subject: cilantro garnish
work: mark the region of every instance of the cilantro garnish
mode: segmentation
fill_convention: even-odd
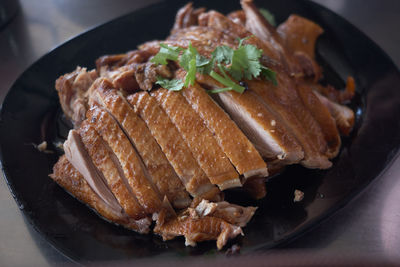
[[[181,47],[177,47],[171,46],[161,43],[160,45],[160,49],[159,51],[150,61],[157,64],[165,65],[168,63],[167,60],[176,61],[177,61],[180,53],[183,49]]]
[[[247,44],[243,45],[244,41],[252,36],[247,37],[239,40],[238,48],[234,49],[225,45],[217,47],[212,53],[210,59],[199,54],[196,48],[190,43],[186,49],[160,44],[161,48],[159,53],[153,57],[152,62],[159,64],[167,64],[167,60],[178,61],[181,67],[186,70],[186,74],[184,82],[176,79],[170,80],[159,77],[156,84],[170,90],[178,91],[183,88],[195,84],[196,73],[207,74],[226,87],[208,91],[211,93],[218,93],[233,90],[239,93],[243,93],[246,89],[237,83],[243,79],[251,80],[261,75],[277,86],[276,73],[259,62],[263,51],[253,45]]]
[[[173,91],[179,91],[183,89],[184,84],[181,80],[177,79],[171,79],[171,80],[161,77],[157,77],[157,79],[156,84],[157,84],[166,89]]]

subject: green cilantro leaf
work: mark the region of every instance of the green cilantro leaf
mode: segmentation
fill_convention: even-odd
[[[220,93],[233,90],[231,87],[224,87],[226,88],[221,88],[209,90],[206,92],[210,94]]]
[[[231,63],[234,51],[231,47],[224,45],[223,46],[219,46],[215,48],[215,49],[212,53],[212,55],[216,62],[221,63],[229,64]]]
[[[183,89],[184,84],[181,80],[177,79],[172,79],[170,80],[159,76],[157,79],[156,84],[157,84],[166,89],[173,91],[179,91]]]
[[[189,67],[186,75],[185,78],[184,86],[187,87],[189,85],[193,85],[195,81],[196,75],[196,58],[192,58],[189,63]]]
[[[195,80],[196,74],[196,66],[198,53],[197,48],[193,47],[191,43],[190,42],[188,48],[184,50],[179,60],[179,63],[187,72],[184,85],[186,87],[189,85],[193,85]]]
[[[276,25],[275,17],[271,12],[266,9],[262,8],[259,9],[260,12],[264,17],[271,25],[275,27]]]
[[[181,50],[182,52],[182,48],[178,47],[170,46],[166,44],[162,43],[160,43],[160,49],[159,51],[150,61],[157,64],[165,65],[168,63],[167,60],[175,61],[178,60],[179,54]]]
[[[232,59],[232,63],[229,69],[229,71],[233,78],[238,81],[242,80],[243,76],[246,79],[250,80],[254,77],[260,76],[261,69],[261,65],[259,59],[262,54],[262,50],[257,49],[254,45],[244,45],[235,50],[234,51]]]
[[[274,86],[277,86],[276,72],[275,72],[268,68],[264,66],[261,66],[261,75],[265,77],[268,80],[272,82]]]
[[[214,66],[215,60],[213,56],[211,59],[209,59],[199,54],[196,57],[196,64],[197,72],[199,72],[201,74],[209,74],[213,68]]]

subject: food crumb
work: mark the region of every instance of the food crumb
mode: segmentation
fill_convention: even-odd
[[[293,201],[295,202],[299,202],[303,200],[304,196],[304,192],[301,191],[297,189],[294,192],[294,199]]]
[[[47,150],[47,143],[48,142],[44,141],[43,142],[37,145],[33,143],[32,144],[38,151],[49,154],[55,153],[53,151],[49,150]]]
[[[44,141],[43,142],[38,145],[37,144],[37,149],[41,152],[45,151],[47,148],[47,143],[48,142]]]

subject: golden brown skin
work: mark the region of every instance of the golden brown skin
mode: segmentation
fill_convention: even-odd
[[[180,133],[193,155],[199,165],[209,178],[212,184],[218,185],[221,190],[231,187],[241,186],[238,174],[228,159],[219,146],[217,142],[198,114],[194,111],[182,95],[179,93],[161,88],[150,93],[163,109]]]
[[[112,151],[88,121],[84,121],[78,131],[81,137],[83,143],[92,161],[96,167],[101,173],[107,184],[127,215],[135,219],[140,219],[146,217],[146,216],[143,210],[135,196],[129,189],[129,184],[125,183],[122,177],[123,173],[119,174],[120,166],[116,165],[112,158],[115,157]]]
[[[199,166],[176,128],[165,113],[157,103],[157,101],[146,92],[139,92],[127,97],[128,102],[135,107],[135,110],[145,122],[154,137],[172,166],[184,185],[187,191],[194,197],[203,195],[209,193],[209,198],[213,198],[220,193],[217,187],[211,184],[205,173]]]
[[[275,27],[270,24],[259,11],[257,7],[254,4],[252,0],[241,0],[241,4],[246,17],[246,29],[251,32],[261,40],[269,44],[277,51],[280,56],[280,60],[283,65],[287,66],[288,71],[291,76],[298,76],[302,75],[302,71],[300,66],[297,60],[290,49],[284,45],[284,42],[276,30]]]
[[[298,91],[301,98],[304,104],[308,109],[321,128],[323,134],[327,143],[328,148],[326,154],[328,158],[332,158],[336,157],[340,149],[341,141],[339,133],[334,119],[326,106],[322,104],[319,98],[314,94],[309,86],[302,84],[298,85]]]
[[[61,156],[57,163],[53,166],[53,172],[50,176],[53,180],[79,200],[88,205],[109,221],[120,224],[129,229],[142,233],[148,233],[151,220],[147,218],[137,221],[129,217],[123,213],[114,211],[99,198],[89,186],[82,176],[68,161],[65,156]]]
[[[161,206],[161,201],[159,193],[148,177],[146,171],[140,158],[128,139],[119,126],[117,122],[113,119],[111,115],[97,106],[93,106],[87,113],[88,120],[102,137],[110,147],[118,159],[125,175],[132,190],[139,202],[147,214],[150,214],[158,212]]]
[[[96,91],[100,100],[102,105],[109,111],[123,128],[134,145],[142,159],[144,164],[150,175],[154,184],[156,185],[162,196],[166,195],[169,201],[177,208],[184,208],[190,205],[191,200],[182,183],[165,156],[143,120],[135,113],[133,109],[128,103],[124,97],[119,94],[117,90],[113,89],[109,81],[104,80],[99,86]]]
[[[220,98],[224,108],[235,121],[244,133],[252,142],[262,156],[271,160],[279,158],[282,163],[289,164],[296,163],[303,159],[304,155],[302,147],[298,143],[296,139],[291,133],[286,130],[284,125],[278,119],[262,102],[259,97],[249,90],[241,94],[233,91],[224,92],[216,95]],[[197,79],[199,83],[204,84],[211,88],[222,88],[220,84],[206,75],[198,75]],[[258,126],[252,126],[252,124],[248,124],[250,121]],[[236,111],[238,106],[243,110]],[[241,113],[247,117],[240,117]],[[255,132],[254,129],[259,129],[259,132]]]
[[[266,163],[263,160],[258,152],[253,145],[238,127],[230,118],[228,114],[221,108],[199,84],[196,83],[192,86],[190,86],[182,90],[182,94],[191,106],[200,116],[204,122],[214,135],[219,145],[235,167],[239,174],[243,174],[247,178],[252,176],[261,175],[266,176],[268,175]],[[183,71],[182,73],[177,76],[183,75]]]
[[[270,83],[260,80],[253,80],[247,82],[250,90],[255,92],[277,117],[277,119],[283,123],[286,127],[287,131],[292,133],[302,147],[304,151],[304,159],[302,160],[302,164],[307,167],[314,168],[319,165],[330,165],[328,164],[325,156],[321,155],[320,151],[316,148],[314,144],[315,140],[310,139],[309,135],[300,120],[296,117],[294,112],[287,108],[287,105],[284,105],[276,95],[274,91],[276,90],[274,85]]]

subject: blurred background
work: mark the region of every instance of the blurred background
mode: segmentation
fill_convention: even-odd
[[[359,259],[371,259],[370,265],[381,261],[400,263],[400,189],[400,160],[398,156],[392,166],[385,171],[384,175],[369,185],[368,189],[329,219],[306,234],[285,247],[259,256],[257,261],[275,263],[301,263],[308,265],[313,262],[305,259],[315,259],[321,263],[342,263],[352,259],[356,264]],[[158,2],[160,0],[135,1],[127,0],[12,0],[0,0],[0,104],[13,83],[23,71],[39,58],[65,41],[93,27],[145,6]],[[4,180],[0,178],[0,266],[49,266],[59,263],[67,264],[71,262],[54,249],[27,223],[11,195]],[[400,35],[398,29],[400,22],[400,0],[313,0],[344,17],[377,43],[392,59],[400,67]],[[246,260],[235,261],[236,264],[244,264]]]

